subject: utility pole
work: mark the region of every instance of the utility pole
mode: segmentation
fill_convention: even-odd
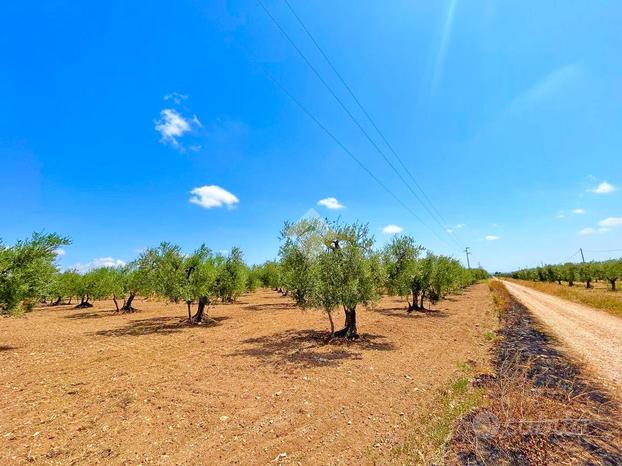
[[[582,256],[582,262],[585,263],[584,253],[583,252],[582,248],[580,248],[581,258]]]
[[[466,253],[467,265],[469,270],[470,270],[470,266],[469,255],[471,254],[470,251],[470,247],[465,247],[465,248],[464,252]]]

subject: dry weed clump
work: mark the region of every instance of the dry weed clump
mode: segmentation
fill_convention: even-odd
[[[485,465],[622,464],[622,413],[619,406],[603,391],[587,379],[581,368],[556,349],[554,340],[542,330],[523,305],[513,300],[501,282],[493,281],[490,286],[500,312],[501,328],[494,349],[495,376],[482,377],[476,383],[486,391],[484,407],[468,414],[459,424],[452,440],[450,464]]]

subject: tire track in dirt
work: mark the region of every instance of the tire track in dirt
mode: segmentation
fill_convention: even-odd
[[[522,303],[558,337],[570,351],[583,360],[605,383],[616,391],[619,397],[622,393],[622,323],[622,319],[590,307],[574,303],[504,280],[503,282],[511,294]]]

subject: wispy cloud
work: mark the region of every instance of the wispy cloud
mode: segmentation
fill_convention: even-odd
[[[501,239],[499,236],[493,235],[488,235],[483,238],[487,241],[495,241]]]
[[[103,267],[122,267],[126,265],[126,262],[120,259],[116,259],[112,257],[100,257],[86,263],[77,263],[73,265],[70,269],[74,269],[80,273],[84,273],[89,271],[95,269]]]
[[[563,92],[567,86],[580,79],[584,73],[582,65],[578,62],[562,66],[552,71],[537,82],[531,87],[522,92],[514,99],[510,105],[510,111],[514,113],[519,113],[532,107],[559,93]]]
[[[65,250],[61,248],[58,248],[53,252],[57,255],[55,256],[61,257],[66,255],[66,251]]]
[[[606,181],[603,181],[593,188],[588,190],[590,192],[597,194],[607,194],[617,190],[617,187],[611,184]]]
[[[325,207],[329,209],[342,209],[346,207],[338,201],[335,197],[327,197],[329,198],[325,198],[318,201],[317,204]]]
[[[187,99],[189,95],[182,94],[177,92],[173,92],[164,96],[164,100],[167,101],[172,100],[175,104],[179,105],[182,101]]]
[[[442,78],[445,60],[451,39],[455,15],[458,4],[458,0],[450,0],[450,1],[445,19],[439,49],[437,53],[436,60],[433,72],[431,87],[431,91],[434,92],[439,83]]]
[[[178,149],[183,149],[183,147],[178,140],[185,134],[190,132],[195,128],[200,128],[201,124],[196,114],[189,118],[185,117],[176,110],[174,109],[166,108],[161,111],[161,118],[155,121],[155,130],[160,133],[161,137],[160,142],[165,144],[169,144]]]
[[[604,227],[608,227],[606,228],[613,227],[622,226],[622,217],[609,217],[598,222],[599,226]]]
[[[458,230],[463,228],[467,225],[463,224],[457,224],[455,225],[446,227],[446,231],[451,234],[452,233],[456,230]]]
[[[402,227],[394,224],[389,224],[382,229],[383,233],[388,234],[397,234],[403,232],[404,230]]]
[[[233,208],[239,201],[238,197],[226,190],[216,185],[208,185],[195,188],[190,192],[192,196],[190,197],[189,202],[200,206],[207,209],[226,206],[229,208]]]
[[[577,208],[572,210],[572,213],[576,215],[581,215],[586,213],[585,209],[581,208]]]
[[[160,118],[154,121],[155,125],[154,129],[161,135],[160,143],[169,145],[183,152],[186,150],[186,146],[181,143],[181,138],[190,133],[194,133],[203,126],[197,115],[190,116],[185,114],[188,110],[187,106],[183,106],[182,110],[170,107],[162,109],[160,113]],[[164,96],[164,100],[174,104],[179,108],[181,103],[186,100],[189,96],[177,92],[173,92]],[[193,151],[199,150],[201,146],[197,144],[193,144],[188,148]]]
[[[560,211],[556,214],[555,218],[559,219],[563,219],[567,217],[566,216],[564,212],[565,211]]]
[[[590,235],[597,234],[602,234],[611,231],[611,228],[607,227],[594,228],[590,227],[588,227],[581,229],[577,234],[585,236]]]

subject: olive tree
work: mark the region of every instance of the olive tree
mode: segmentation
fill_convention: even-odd
[[[67,304],[71,304],[72,298],[77,295],[79,284],[81,277],[75,270],[67,270],[63,272],[55,274],[50,283],[47,292],[48,296],[56,299],[51,305],[57,305],[61,304],[63,300],[68,300]]]
[[[602,270],[602,277],[609,282],[612,291],[616,291],[616,284],[617,280],[622,279],[622,259],[615,259],[603,262],[601,266]]]
[[[262,287],[270,288],[276,291],[282,288],[281,275],[281,266],[279,262],[275,261],[268,261],[263,264],[259,266],[258,272]]]
[[[207,320],[207,313],[206,309],[217,299],[218,294],[217,279],[222,262],[213,256],[210,250],[204,246],[202,246],[186,259],[185,276],[186,277],[183,288],[184,294],[188,309],[188,318],[190,323],[197,324]],[[197,302],[197,311],[193,316],[191,313],[191,304]]]
[[[421,262],[418,258],[423,250],[423,247],[416,245],[414,239],[409,236],[395,237],[384,249],[383,256],[387,277],[387,290],[391,295],[400,296],[406,299],[408,304],[408,313],[420,308],[419,301],[419,297],[422,291],[422,282],[418,279],[421,274]]]
[[[291,295],[297,305],[302,307],[306,306],[311,292],[313,283],[312,270],[313,262],[322,251],[324,246],[323,241],[324,236],[327,232],[327,225],[324,221],[317,219],[304,219],[296,223],[286,222],[281,233],[282,244],[279,251],[280,259],[281,281],[286,293]]]
[[[20,309],[30,310],[38,300],[46,294],[48,286],[57,270],[54,261],[56,257],[56,249],[62,246],[70,244],[70,239],[54,234],[34,233],[29,239],[17,241],[13,246],[6,246],[0,242],[0,310],[7,312],[14,312]]]
[[[356,223],[349,225],[334,223],[321,235],[323,242],[323,247],[314,259],[312,269],[309,298],[311,304],[319,306],[327,312],[331,323],[331,337],[353,339],[358,338],[356,308],[361,304],[367,306],[372,305],[380,298],[384,279],[384,271],[380,255],[373,250],[374,239],[369,233],[368,226]],[[340,331],[335,331],[331,315],[333,311],[339,307],[343,308],[345,319],[344,326]]]
[[[220,256],[216,258],[216,262],[218,270],[215,284],[218,295],[222,302],[229,303],[234,302],[247,288],[248,270],[244,262],[241,249],[234,246],[227,256]]]
[[[116,312],[120,312],[120,307],[118,301],[124,295],[123,278],[123,273],[122,269],[114,267],[101,267],[90,272],[86,275],[90,276],[91,284],[90,295],[92,299],[97,300],[111,299],[114,303]]]

